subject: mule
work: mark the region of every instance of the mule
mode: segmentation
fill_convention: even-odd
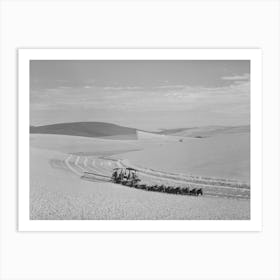
[[[197,188],[196,195],[201,195],[202,196],[203,195],[203,191],[202,188],[199,188],[198,190]]]
[[[192,191],[191,189],[189,193],[192,195],[196,195],[196,193],[197,189],[195,188],[192,189]]]

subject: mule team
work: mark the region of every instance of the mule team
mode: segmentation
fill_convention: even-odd
[[[190,189],[189,187],[177,187],[161,185],[150,185],[142,184],[138,184],[134,186],[135,188],[144,190],[151,191],[161,192],[174,194],[187,195],[195,195],[193,196],[203,195],[203,191],[202,188],[194,188]]]
[[[194,188],[190,189],[189,187],[177,187],[161,185],[154,185],[140,184],[140,180],[137,174],[136,175],[137,171],[136,169],[127,167],[128,168],[115,168],[111,179],[114,183],[120,184],[138,189],[140,189],[150,191],[169,193],[173,194],[188,195],[193,195],[197,196],[199,195],[203,195],[203,191],[202,188]]]

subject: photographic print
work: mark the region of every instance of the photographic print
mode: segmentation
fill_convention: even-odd
[[[30,59],[28,72],[29,94],[29,220],[224,220],[251,220],[251,204],[250,141],[251,137],[250,108],[252,92],[251,87],[251,59],[170,59]]]

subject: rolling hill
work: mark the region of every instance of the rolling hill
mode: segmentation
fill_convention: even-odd
[[[201,138],[209,137],[217,135],[237,134],[250,133],[250,126],[248,125],[244,125],[242,126],[216,126],[194,127],[186,128],[168,129],[162,130],[159,132],[160,134],[178,136],[182,137]]]
[[[30,134],[55,134],[73,136],[94,137],[115,139],[122,140],[128,140],[137,139],[137,130],[132,128],[125,127],[109,123],[99,122],[75,122],[71,123],[60,123],[48,125],[38,126],[30,126]]]
[[[30,126],[30,134],[49,134],[73,136],[88,137],[100,138],[116,140],[135,140],[141,138],[161,138],[164,136],[171,136],[193,138],[204,138],[218,135],[239,134],[250,133],[250,125],[238,126],[216,126],[194,127],[185,128],[167,129],[163,129],[158,132],[145,131],[109,123],[101,122],[73,122],[71,123],[61,123],[39,126]]]

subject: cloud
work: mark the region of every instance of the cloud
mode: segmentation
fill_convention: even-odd
[[[242,81],[242,83],[231,83],[230,85],[219,87],[209,87],[176,85],[165,87],[160,91],[158,87],[144,88],[132,86],[120,87],[91,87],[87,86],[69,89],[65,87],[61,87],[57,89],[48,89],[40,91],[31,91],[31,107],[33,102],[39,103],[52,104],[56,105],[61,104],[62,107],[73,106],[85,106],[93,108],[91,109],[101,108],[105,109],[112,105],[116,108],[123,110],[123,108],[140,111],[152,110],[172,108],[174,110],[181,108],[189,108],[193,106],[199,106],[202,104],[207,104],[210,106],[215,103],[229,103],[234,100],[238,100],[246,102],[250,97],[250,82],[246,81]],[[137,94],[134,92],[137,88]]]
[[[72,87],[68,86],[61,86],[57,88],[61,89],[72,89]]]
[[[139,86],[90,86],[87,84],[83,86],[70,89],[64,88],[37,90],[31,90],[31,108],[32,116],[36,116],[35,121],[39,118],[46,120],[50,123],[55,122],[57,117],[63,117],[63,121],[74,120],[99,120],[117,122],[121,119],[128,120],[132,123],[138,121],[141,126],[149,125],[158,126],[162,125],[162,116],[170,116],[168,122],[174,126],[186,122],[192,125],[223,123],[249,123],[250,107],[250,80],[235,80],[227,85],[218,87],[193,86],[183,85],[153,86],[144,88]],[[141,124],[139,119],[144,120]]]
[[[176,90],[177,89],[182,89],[186,88],[186,85],[163,85],[154,87],[156,89],[168,89],[166,90],[171,89],[172,91],[172,89]]]
[[[112,90],[116,91],[129,90],[139,90],[143,89],[143,87],[137,86],[107,86],[103,87],[103,90]]]
[[[249,73],[245,73],[242,75],[227,76],[221,77],[222,80],[231,81],[248,81],[250,79],[250,75]]]

